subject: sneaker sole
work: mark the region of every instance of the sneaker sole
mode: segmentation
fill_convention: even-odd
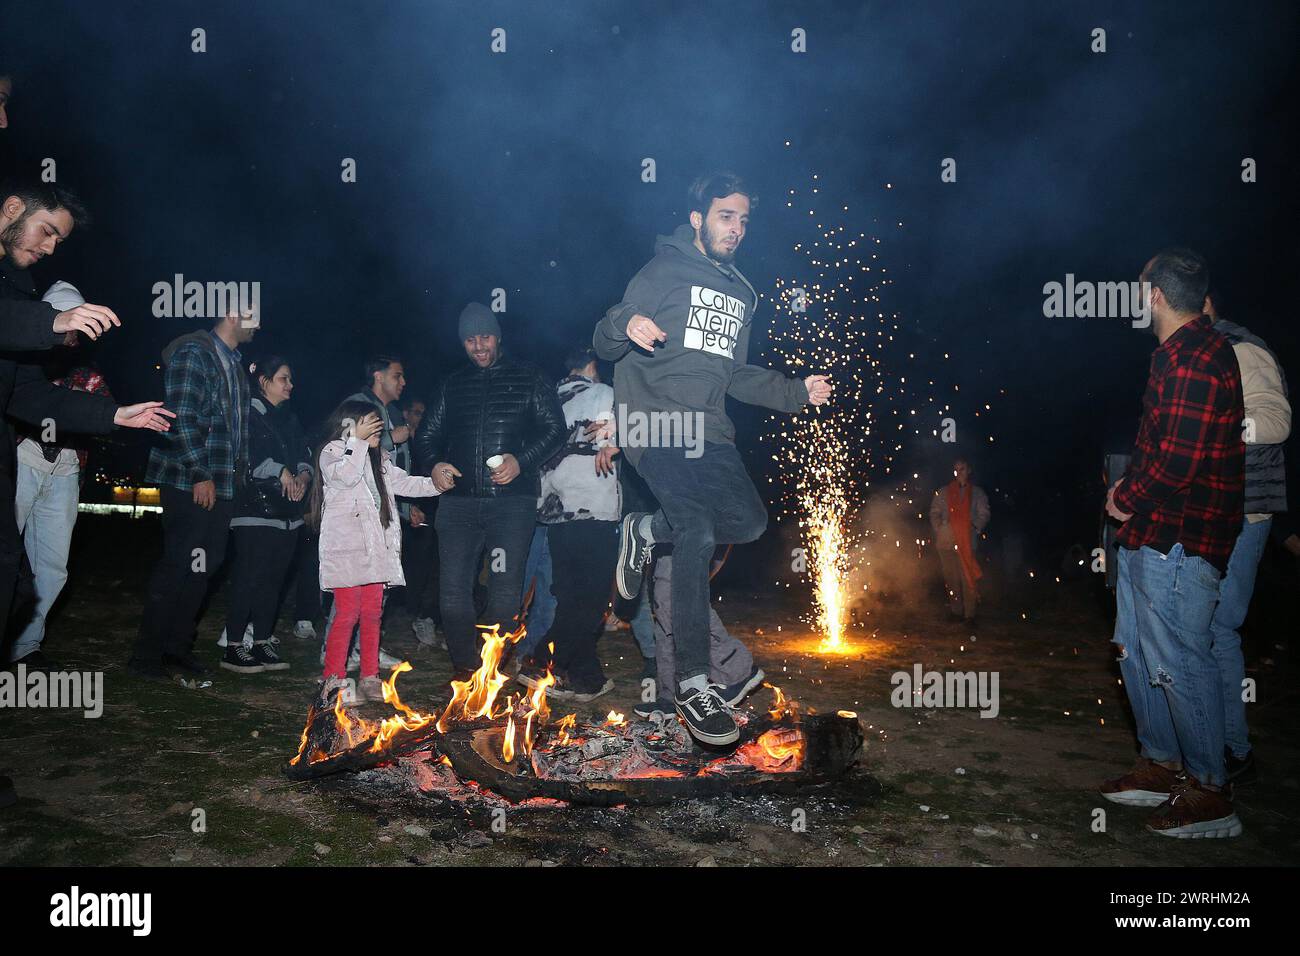
[[[265,671],[280,671],[289,670],[291,665],[287,662],[282,661],[275,664],[263,664],[261,668]]]
[[[640,580],[635,588],[631,588],[625,577],[625,569],[629,554],[629,547],[633,537],[632,523],[640,518],[640,514],[629,514],[624,517],[620,533],[620,543],[618,561],[616,573],[616,583],[620,596],[626,600],[634,600],[640,592]]]
[[[689,734],[700,742],[713,745],[725,745],[736,742],[739,738],[740,732],[738,727],[734,727],[729,733],[722,735],[712,735],[704,733],[693,727],[680,706],[675,706],[675,711],[683,722]]]
[[[1228,817],[1188,824],[1181,827],[1166,829],[1158,829],[1148,825],[1147,829],[1155,834],[1182,839],[1209,839],[1238,837],[1243,831],[1243,826],[1238,816],[1234,813]]]
[[[765,672],[761,668],[756,670],[755,674],[747,681],[739,693],[733,698],[725,702],[730,706],[735,707],[757,688],[765,680]]]
[[[232,672],[245,674],[260,673],[266,669],[264,665],[242,666],[229,663],[225,661],[220,661],[219,667]]]
[[[1111,793],[1101,792],[1101,796],[1111,802],[1125,806],[1148,807],[1156,807],[1166,802],[1169,798],[1169,793],[1161,793],[1149,791],[1136,790]]]

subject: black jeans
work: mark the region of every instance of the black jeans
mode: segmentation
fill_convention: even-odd
[[[299,529],[296,553],[294,563],[296,567],[295,596],[295,621],[315,621],[321,614],[322,597],[319,582],[319,542],[318,535],[305,525]]]
[[[708,673],[710,640],[709,601],[709,567],[716,545],[737,544],[755,541],[766,529],[767,511],[734,445],[706,442],[699,458],[686,457],[686,448],[646,448],[636,467],[661,505],[654,515],[651,528],[655,541],[673,544],[673,571],[671,584],[672,626],[677,657],[676,678],[679,682]]]
[[[548,525],[548,535],[552,564],[552,592],[557,600],[555,617],[546,639],[554,644],[554,671],[565,675],[574,690],[580,693],[594,692],[603,687],[606,677],[596,653],[597,642],[603,631],[603,616],[609,601],[617,557],[619,521],[578,520]],[[544,653],[535,653],[534,657],[545,658]]]
[[[431,618],[440,623],[440,613],[436,601],[438,584],[437,533],[432,525],[413,527],[404,521],[401,527],[402,539],[402,563],[406,584],[403,597],[406,607],[415,618]]]
[[[536,519],[536,499],[532,496],[515,495],[496,498],[480,498],[445,495],[439,502],[435,523],[440,567],[440,602],[444,629],[454,669],[478,669],[482,639],[476,626],[473,590],[485,552],[488,560],[487,603],[481,623],[500,625],[503,633],[512,628],[520,607],[524,570]]]
[[[270,639],[276,617],[281,587],[293,560],[300,529],[289,530],[263,526],[237,526],[232,529],[233,556],[230,575],[226,629],[228,642],[234,644],[242,641],[245,628],[251,619],[255,642]]]
[[[217,499],[211,512],[193,503],[192,492],[163,486],[161,490],[163,541],[163,553],[151,576],[137,641],[133,653],[134,659],[147,663],[159,663],[163,654],[184,655],[191,652],[195,635],[196,617],[205,598],[210,578],[219,569],[225,558],[233,505],[229,500]]]

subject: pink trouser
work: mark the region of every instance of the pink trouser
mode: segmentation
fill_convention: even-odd
[[[346,676],[346,657],[354,627],[360,624],[360,672],[362,677],[376,676],[379,671],[378,652],[384,588],[383,582],[334,589],[335,612],[332,625],[327,635],[324,678]]]

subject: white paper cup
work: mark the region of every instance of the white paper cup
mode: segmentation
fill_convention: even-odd
[[[494,471],[504,463],[504,457],[501,455],[493,455],[487,459],[485,463],[489,469]]]

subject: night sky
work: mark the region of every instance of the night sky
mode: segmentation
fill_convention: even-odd
[[[881,240],[876,250],[892,281],[879,295],[900,328],[889,366],[953,403],[981,484],[1014,494],[1054,545],[1096,527],[1101,453],[1131,443],[1153,337],[1121,320],[1044,319],[1042,286],[1070,274],[1096,281],[1130,281],[1159,247],[1185,243],[1205,253],[1235,317],[1266,338],[1298,378],[1295,123],[1297,10],[1292,3],[1203,4],[913,3],[592,3],[386,2],[80,3],[44,0],[8,8],[0,19],[0,70],[16,76],[8,130],[0,131],[0,155],[9,166],[56,158],[60,181],[82,194],[97,222],[36,269],[38,286],[66,278],[125,319],[97,353],[120,400],[161,397],[160,348],[197,323],[152,317],[152,284],[173,277],[261,282],[263,325],[251,353],[284,352],[294,364],[299,415],[308,425],[359,384],[364,354],[392,350],[405,357],[410,391],[430,395],[442,373],[463,361],[454,321],[464,303],[506,288],[505,347],[554,372],[651,254],[654,236],[685,220],[685,187],[705,168],[730,167],[750,180],[760,200],[738,262],[762,293],[797,266],[793,245],[817,238],[805,208],[785,200],[813,182],[847,228]],[[937,481],[952,455],[930,436],[907,441],[899,465]],[[743,444],[754,454],[758,416],[740,414]],[[1256,159],[1258,182],[1242,183],[1242,158]],[[357,183],[340,181],[344,157],[357,160]],[[1107,53],[1091,52],[1093,28],[1106,29]],[[956,159],[957,182],[941,182],[940,162]],[[207,53],[191,52],[192,29],[206,30]],[[490,51],[495,27],[506,30],[506,53]],[[791,52],[793,29],[806,31],[806,53]],[[642,182],[643,159],[655,160],[657,182]],[[777,318],[771,307],[758,309],[758,332]]]

